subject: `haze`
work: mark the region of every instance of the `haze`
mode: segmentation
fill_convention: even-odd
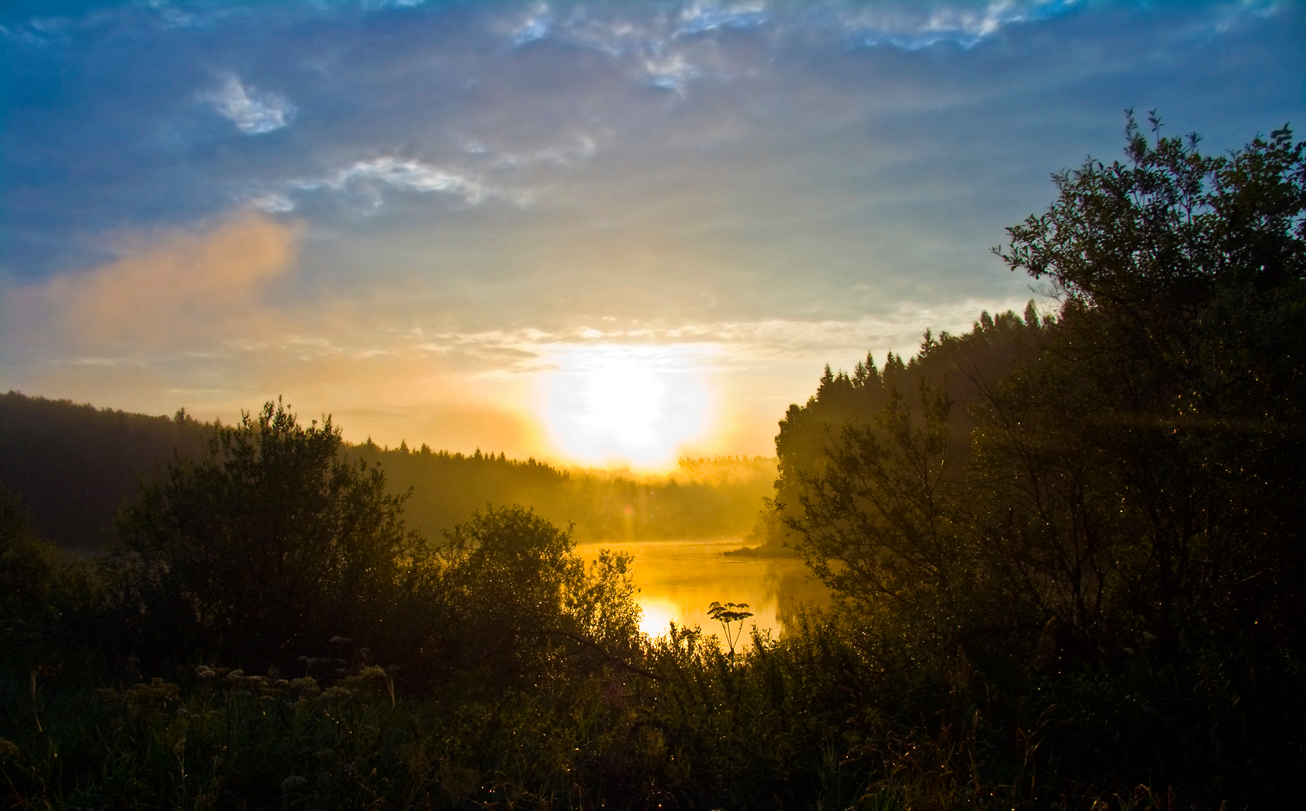
[[[1119,156],[1124,107],[1159,108],[1167,132],[1202,131],[1208,154],[1245,144],[1249,130],[1302,122],[1306,60],[1301,5],[1270,1],[1155,3],[1023,0],[930,2],[538,3],[309,2],[9,4],[0,13],[3,78],[0,207],[0,389],[155,414],[177,410],[226,421],[281,394],[304,416],[331,412],[349,440],[489,451],[574,463],[663,469],[681,455],[772,454],[777,419],[811,394],[825,362],[846,369],[869,351],[912,353],[923,329],[965,331],[981,310],[1019,309],[1039,293],[988,253],[1008,227],[1052,201],[1049,170]]]

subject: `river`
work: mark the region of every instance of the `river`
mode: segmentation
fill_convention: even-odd
[[[786,620],[801,603],[827,604],[828,595],[823,586],[812,578],[804,564],[796,558],[765,558],[724,555],[743,546],[741,539],[706,540],[627,541],[579,544],[576,551],[587,561],[595,559],[601,547],[633,555],[632,577],[639,590],[635,597],[643,610],[642,629],[651,636],[665,635],[670,623],[700,625],[705,633],[721,635],[721,625],[706,615],[710,603],[747,603],[754,615],[745,621],[746,630],[754,627],[779,636]]]

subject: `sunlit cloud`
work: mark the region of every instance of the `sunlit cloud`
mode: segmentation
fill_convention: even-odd
[[[219,90],[204,95],[219,114],[231,121],[241,132],[250,135],[265,134],[289,126],[297,109],[283,97],[273,93],[260,91],[243,85],[237,77],[231,76]]]
[[[622,346],[633,352],[672,352],[669,358],[692,359],[696,369],[715,368],[738,364],[799,360],[814,364],[814,369],[826,362],[851,365],[871,351],[881,358],[890,351],[907,357],[914,353],[926,328],[936,335],[946,332],[957,334],[970,330],[981,312],[1022,312],[1030,297],[937,303],[912,302],[901,304],[887,312],[850,319],[811,320],[772,318],[744,321],[701,322],[666,325],[599,328],[587,325],[563,332],[547,332],[538,329],[421,335],[420,346],[446,355],[459,352],[507,359],[506,371],[520,375],[548,371],[555,357],[579,358],[588,363],[586,352],[599,353],[593,357],[608,358]],[[1047,300],[1037,302],[1047,309]]]
[[[78,347],[118,346],[133,349],[175,346],[225,336],[230,331],[249,328],[258,315],[258,301],[269,285],[286,274],[296,261],[300,228],[251,215],[239,215],[211,230],[199,233],[183,231],[171,232],[148,242],[129,241],[119,259],[88,272],[64,274],[41,283],[12,290],[5,302],[6,320],[13,332],[44,336],[43,340]]]
[[[291,212],[295,209],[295,202],[286,194],[271,192],[255,193],[247,199],[248,204],[260,210],[270,214]]]

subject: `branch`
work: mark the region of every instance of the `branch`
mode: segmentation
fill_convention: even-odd
[[[610,653],[593,641],[584,637],[567,631],[557,630],[541,630],[536,632],[540,636],[556,635],[570,639],[596,651],[607,661],[626,671],[655,681],[664,682],[665,678],[628,662]]]

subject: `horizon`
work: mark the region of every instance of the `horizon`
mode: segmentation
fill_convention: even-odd
[[[699,462],[739,467],[754,466],[760,463],[774,464],[778,458],[774,455],[719,454],[708,456],[679,455],[670,467],[643,469],[627,465],[594,466],[545,458],[509,456],[505,451],[476,447],[470,452],[434,446],[419,440],[410,443],[403,437],[397,445],[376,442],[369,436],[359,440],[341,439],[344,448],[371,447],[382,453],[426,454],[464,459],[482,458],[523,465],[532,463],[551,468],[560,473],[597,477],[624,477],[637,481],[658,481],[676,478],[704,478],[688,468]],[[258,408],[243,409],[236,420],[224,420],[219,416],[208,418],[198,417],[183,406],[173,415],[138,412],[63,398],[57,399],[11,390],[2,395],[67,405],[76,408],[87,408],[98,412],[119,413],[159,420],[176,421],[181,414],[203,427],[231,427],[247,416],[252,417],[257,414]],[[300,425],[324,423],[329,417],[332,421],[332,427],[343,434],[343,426],[338,425],[331,413],[322,414],[315,418],[298,412],[291,403],[284,403],[285,410],[292,414]]]
[[[229,423],[282,394],[300,415],[332,414],[348,442],[435,447],[466,455],[480,447],[565,468],[667,473],[681,457],[773,456],[778,420],[813,394],[825,365],[846,370],[867,356],[912,355],[924,331],[964,333],[981,313],[1056,304],[988,251],[1056,197],[1050,173],[1123,157],[1124,109],[1159,110],[1163,134],[1200,132],[1207,155],[1235,149],[1306,111],[1306,13],[1291,1],[1156,3],[1057,0],[785,3],[431,2],[79,3],[52,15],[20,2],[0,11],[0,49],[7,92],[0,97],[0,389],[138,413],[188,413]]]

